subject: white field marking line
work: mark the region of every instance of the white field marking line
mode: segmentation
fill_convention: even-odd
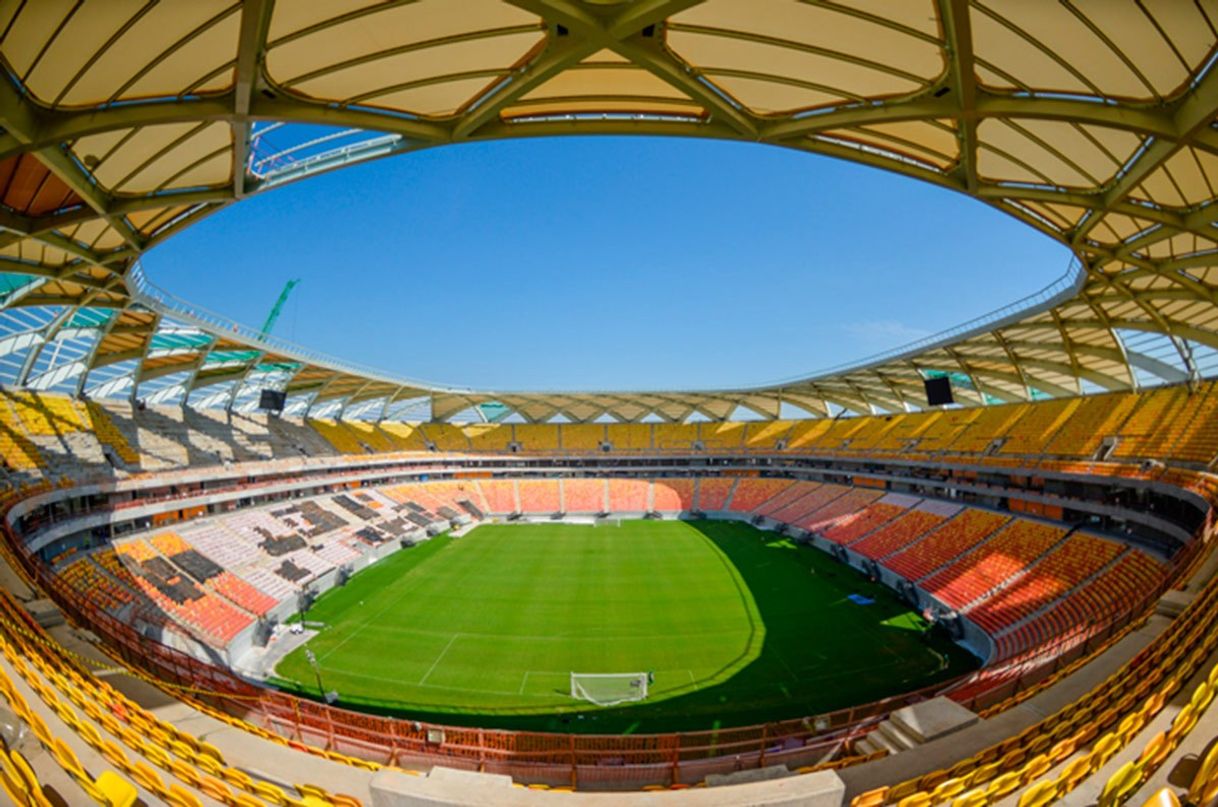
[[[319,657],[319,662],[323,662],[338,650],[361,633],[367,627],[391,608],[397,605],[408,594],[413,592],[407,587],[406,589],[362,623],[344,639]],[[410,571],[401,579],[408,579],[418,567]]]
[[[397,605],[408,596],[414,593],[410,588],[406,587],[374,614],[370,616],[355,629],[348,637],[319,657],[319,662],[323,662],[331,655],[361,632],[369,625],[391,608]],[[425,575],[422,566],[416,566],[399,579],[407,580],[413,577]],[[469,575],[468,570],[465,576]]]
[[[787,662],[784,656],[775,648],[774,654],[793,681],[798,682],[802,679],[795,673]]]
[[[414,684],[398,679],[338,668],[331,670],[345,676],[398,685],[405,687],[417,687],[429,689],[443,690],[476,694],[511,695],[517,694],[510,691],[491,689],[479,689],[430,684]],[[524,693],[522,697],[531,698],[549,697],[546,695]]]
[[[631,634],[611,635],[559,634],[537,635],[490,633],[464,631],[460,634],[466,638],[505,640],[535,642],[542,641],[579,642],[596,642],[600,643],[620,640],[669,639],[673,636],[671,632],[656,634]],[[433,630],[405,625],[379,625],[375,628],[395,634],[413,634],[425,636],[447,636],[452,634],[444,630]],[[680,632],[679,638],[701,638],[734,635],[741,632],[736,627],[710,630]]]
[[[529,671],[525,671],[523,675],[522,682],[518,691],[518,694],[523,694],[526,686],[529,674]]]
[[[462,635],[459,633],[455,633],[427,671],[418,683],[424,685],[427,679],[447,653],[457,638]]]

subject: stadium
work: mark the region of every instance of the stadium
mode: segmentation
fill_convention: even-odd
[[[0,784],[13,804],[329,805],[504,804],[796,805],[1207,805],[1218,799],[1218,555],[1212,551],[1218,493],[1218,7],[1205,0],[807,0],[355,0],[340,4],[292,0],[32,1],[0,3],[0,683]],[[819,373],[765,386],[575,392],[447,386],[400,377],[272,335],[270,327],[252,328],[176,296],[144,273],[145,254],[237,201],[341,168],[456,144],[571,135],[636,135],[713,139],[834,157],[954,191],[1015,219],[1073,254],[1068,272],[1036,293],[955,327]]]

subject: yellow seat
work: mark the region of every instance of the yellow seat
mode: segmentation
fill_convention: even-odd
[[[1181,807],[1180,799],[1176,795],[1170,788],[1164,787],[1152,795],[1148,800],[1143,803],[1141,807]]]
[[[851,802],[851,807],[879,807],[886,803],[889,790],[889,787],[881,787],[857,795]]]
[[[104,740],[98,751],[108,762],[125,771],[129,769],[130,764],[126,755],[122,748],[112,741]]]
[[[999,763],[995,761],[981,765],[972,771],[968,777],[969,787],[975,787],[986,784],[998,773]]]
[[[112,771],[106,770],[94,782],[96,789],[104,795],[110,807],[131,807],[135,802],[138,796],[138,792],[134,785]]]
[[[197,788],[202,778],[202,776],[198,769],[193,766],[189,763],[176,759],[171,759],[169,765],[168,769],[173,776],[180,781],[192,787]]]
[[[995,802],[1018,788],[1022,783],[1022,771],[1016,770],[1001,774],[992,781],[985,790],[987,798],[990,802]]]
[[[6,751],[0,746],[0,787],[9,797],[14,804],[26,804],[29,799],[29,787],[20,774],[13,765]]]
[[[252,791],[254,784],[254,780],[247,774],[236,768],[229,767],[222,769],[221,774],[222,778],[231,785],[246,791]]]
[[[302,797],[310,797],[329,801],[330,795],[325,789],[315,785],[305,784],[298,784],[294,786],[296,790]]]
[[[1102,736],[1095,744],[1088,758],[1091,764],[1091,773],[1098,771],[1123,746],[1120,738],[1113,732]]]
[[[1057,783],[1051,779],[1035,783],[1021,794],[1017,803],[1017,807],[1046,807],[1057,800]]]
[[[929,794],[924,792],[920,792],[905,797],[897,802],[897,807],[930,807],[934,802]]]
[[[199,791],[208,797],[227,804],[232,799],[232,795],[228,785],[219,779],[208,776],[204,776],[198,786]]]
[[[967,780],[963,777],[950,778],[938,784],[931,793],[932,803],[941,803],[957,796],[964,792],[967,788]]]
[[[1016,748],[1003,755],[999,762],[999,770],[1005,773],[1013,770],[1022,765],[1028,755],[1025,750],[1021,748]]]
[[[121,733],[123,726],[114,716],[107,712],[103,711],[97,719],[104,730],[113,735],[117,736]]]
[[[1078,726],[1072,736],[1078,746],[1082,746],[1087,744],[1096,737],[1099,732],[1098,725],[1094,722],[1088,722]]]
[[[347,764],[366,770],[375,772],[380,770],[383,766],[371,761],[353,757],[348,757],[343,761]]]
[[[140,749],[141,753],[151,762],[158,767],[164,769],[168,769],[170,764],[171,757],[161,748],[150,743],[144,743]]]
[[[1106,782],[1098,800],[1098,807],[1116,807],[1124,802],[1137,788],[1141,783],[1143,772],[1141,767],[1134,761],[1123,763]]]
[[[31,711],[24,719],[39,740],[45,745],[49,745],[53,742],[54,738],[45,721],[39,714]]]
[[[225,764],[224,758],[221,752],[213,745],[205,741],[196,740],[196,749],[199,755],[209,757],[221,765]]]
[[[976,763],[975,759],[970,758],[959,761],[948,770],[949,779],[962,778],[976,768]]]
[[[201,772],[209,776],[219,778],[223,778],[223,773],[225,767],[210,757],[205,755],[201,755],[196,759],[195,764]]]
[[[1116,734],[1120,737],[1122,742],[1126,742],[1142,728],[1145,722],[1145,717],[1139,712],[1130,712],[1121,719],[1116,730]]]
[[[1174,747],[1191,731],[1198,721],[1200,715],[1191,702],[1183,707],[1173,720],[1168,736],[1169,743]]]
[[[1033,756],[1038,755],[1044,752],[1051,746],[1054,741],[1046,734],[1040,734],[1029,742],[1026,748],[1026,753]]]
[[[168,789],[168,792],[165,797],[166,803],[172,807],[203,807],[203,802],[192,793],[173,783]]]
[[[1072,755],[1077,747],[1077,743],[1071,735],[1054,744],[1048,752],[1049,759],[1055,764],[1060,763]]]
[[[171,734],[158,724],[153,724],[145,727],[144,731],[147,740],[163,747],[168,747],[174,738]]]
[[[902,799],[919,791],[919,780],[914,779],[902,782],[891,787],[887,794],[886,800],[889,802],[898,802]]]
[[[61,701],[57,701],[51,707],[60,718],[68,727],[74,731],[80,725],[80,721],[77,717],[75,712],[70,705]]]
[[[1212,701],[1214,696],[1214,688],[1207,682],[1203,682],[1197,686],[1192,696],[1190,703],[1196,708],[1199,713],[1204,711]]]
[[[76,730],[77,734],[91,747],[95,749],[100,749],[103,739],[93,724],[81,721]]]
[[[1042,777],[1053,767],[1053,763],[1047,754],[1041,754],[1030,759],[1019,772],[1022,784],[1028,784]]]
[[[996,747],[991,747],[981,751],[974,755],[978,765],[979,766],[987,765],[991,763],[996,762],[1000,755]]]
[[[36,791],[41,792],[41,786],[36,775],[26,759],[19,751],[12,751],[9,756],[12,764],[18,776],[24,784],[26,789],[31,792]]]
[[[197,753],[199,749],[199,740],[190,734],[181,730],[172,724],[164,724],[167,731],[171,732],[175,742],[179,742],[190,747],[193,753]]]
[[[1199,765],[1188,791],[1188,801],[1194,804],[1204,805],[1218,797],[1218,743],[1214,743]]]
[[[1063,797],[1071,791],[1084,779],[1091,773],[1090,757],[1081,757],[1071,761],[1059,774],[1056,780],[1058,798]]]
[[[42,787],[29,763],[20,752],[14,751],[9,756],[26,789],[26,803],[38,807],[51,807],[51,801],[44,795]]]
[[[145,737],[141,730],[130,726],[123,726],[118,735],[124,744],[132,749],[137,749],[145,743]]]
[[[161,777],[157,771],[142,761],[134,761],[131,766],[130,775],[141,787],[158,796],[163,797],[167,793],[167,789]]]
[[[49,748],[52,755],[64,771],[77,780],[90,778],[85,772],[75,752],[60,738],[55,738]]]
[[[918,781],[917,787],[919,791],[931,792],[942,782],[949,778],[949,774],[947,770],[936,770],[922,776]]]
[[[952,807],[984,807],[989,804],[989,800],[987,796],[984,788],[978,788],[967,792],[958,797],[951,802]]]
[[[197,750],[191,745],[179,740],[171,740],[168,745],[169,751],[179,758],[184,760],[193,761],[197,758],[198,754]]]
[[[1160,731],[1150,738],[1138,758],[1139,762],[1145,771],[1152,771],[1158,768],[1166,759],[1172,750],[1165,732]]]
[[[260,781],[254,782],[252,792],[259,797],[271,804],[283,807],[288,803],[287,795],[283,789],[272,783]]]

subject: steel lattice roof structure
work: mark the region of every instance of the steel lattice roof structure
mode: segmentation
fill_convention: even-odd
[[[741,406],[770,419],[795,406],[812,415],[916,409],[927,374],[950,374],[964,403],[1026,400],[1192,379],[1206,372],[1218,349],[1218,129],[1218,1],[1186,0],[370,0],[6,0],[0,8],[0,379],[31,388],[244,408],[265,385],[286,390],[294,410],[390,418],[421,402],[436,420],[496,404],[528,420],[728,418]],[[149,283],[137,266],[141,254],[190,224],[253,193],[356,162],[462,141],[582,133],[673,135],[751,141],[852,160],[969,194],[1070,247],[1078,262],[1058,283],[1020,304],[866,362],[765,387],[691,392],[531,393],[452,388],[399,379],[270,339],[177,300]],[[271,132],[299,131],[290,148],[270,149]]]

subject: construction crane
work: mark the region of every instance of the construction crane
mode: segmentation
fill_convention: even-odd
[[[260,336],[264,338],[269,335],[275,325],[288,298],[295,286],[300,283],[300,279],[291,279],[286,284],[269,314],[260,331]]]

